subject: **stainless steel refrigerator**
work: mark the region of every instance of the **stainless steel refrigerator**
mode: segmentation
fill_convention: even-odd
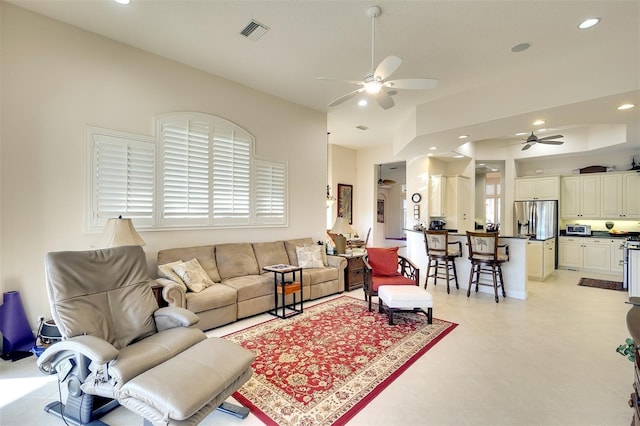
[[[514,202],[514,232],[518,235],[528,236],[533,239],[538,240],[545,240],[553,237],[556,238],[556,266],[557,268],[558,240],[558,200],[537,200],[535,201],[518,201]]]
[[[549,238],[558,236],[558,204],[557,200],[543,201],[518,201],[514,202],[514,232],[519,235],[526,235],[538,240],[544,240]]]

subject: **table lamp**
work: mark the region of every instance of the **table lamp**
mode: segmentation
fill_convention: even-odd
[[[346,250],[346,237],[342,234],[353,234],[354,232],[353,228],[349,224],[346,218],[340,217],[337,217],[333,227],[330,232],[337,235],[334,239],[336,247],[336,254],[344,254]]]
[[[109,218],[101,236],[93,243],[92,247],[105,248],[135,245],[143,246],[145,243],[136,231],[132,223],[131,219],[120,216],[117,218]]]

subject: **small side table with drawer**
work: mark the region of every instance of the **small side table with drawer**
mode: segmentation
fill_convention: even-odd
[[[362,287],[364,284],[364,270],[363,255],[348,255],[344,254],[339,256],[346,257],[348,263],[345,269],[345,278],[344,280],[345,284],[344,291],[350,291]]]

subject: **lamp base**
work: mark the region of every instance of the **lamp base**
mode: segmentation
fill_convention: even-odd
[[[340,234],[335,237],[334,240],[336,248],[336,254],[345,254],[346,248],[346,237]]]

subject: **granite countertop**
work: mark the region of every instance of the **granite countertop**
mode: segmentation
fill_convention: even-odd
[[[560,237],[567,237],[590,238],[605,238],[622,239],[626,239],[630,236],[639,236],[640,232],[629,232],[626,234],[611,234],[607,231],[592,231],[592,235],[566,235],[566,231],[560,230]]]

